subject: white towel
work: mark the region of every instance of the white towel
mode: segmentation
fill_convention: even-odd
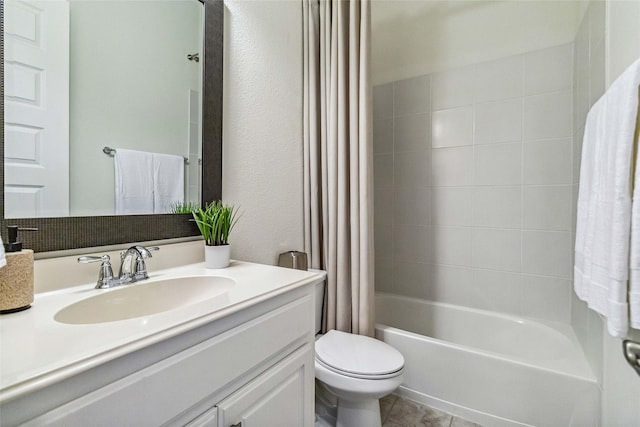
[[[114,161],[115,169],[115,210],[116,214],[149,214],[154,213],[153,180],[153,153],[117,148]]]
[[[640,200],[640,162],[634,148],[634,133],[638,111],[638,88],[640,84],[640,60],[638,60],[615,81],[599,101],[595,103],[587,117],[583,145],[577,218],[574,276],[574,286],[577,296],[587,302],[589,307],[606,316],[609,334],[618,337],[625,337],[629,324],[629,302],[640,302],[640,246],[640,206],[632,204],[631,194],[633,181],[634,200]],[[630,310],[637,313],[631,321],[632,326],[640,322],[640,304]],[[637,165],[635,177],[631,176],[633,164]],[[632,292],[628,292],[627,285],[630,281]],[[629,282],[630,267],[632,276]]]
[[[621,84],[627,87],[629,91],[623,101],[624,103],[619,106],[625,125],[621,132],[633,139],[635,136],[635,175],[633,179],[633,195],[631,217],[630,267],[629,296],[628,300],[629,304],[630,327],[640,330],[640,146],[640,94],[640,58],[621,77]]]
[[[167,213],[172,211],[172,207],[177,203],[182,203],[184,200],[184,158],[180,156],[153,153],[153,189],[154,213]]]
[[[2,238],[0,235],[0,268],[6,266],[6,257]]]

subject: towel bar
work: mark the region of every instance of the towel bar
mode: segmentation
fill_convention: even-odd
[[[104,152],[104,153],[112,157],[115,155],[116,151],[116,149],[106,146],[101,150]],[[183,156],[183,157],[185,164],[185,165],[189,165],[190,163],[188,158]]]

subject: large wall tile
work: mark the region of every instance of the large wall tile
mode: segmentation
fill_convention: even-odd
[[[566,138],[572,136],[572,97],[571,90],[563,91],[525,97],[524,102],[524,140],[530,140],[553,138]]]
[[[432,110],[437,110],[468,105],[471,105],[473,101],[473,67],[465,67],[434,74],[432,77]]]
[[[571,238],[569,232],[544,231],[523,231],[523,247],[522,252],[523,262],[522,271],[527,273],[560,277],[569,278],[572,270],[571,256]]]
[[[474,130],[474,143],[479,144],[521,141],[522,135],[522,98],[515,98],[507,100],[489,102],[475,105]]]
[[[561,186],[528,186],[523,188],[523,229],[530,229],[567,231],[571,230],[572,199],[572,186],[568,185]]]
[[[433,264],[430,269],[428,292],[430,299],[435,301],[458,305],[473,307],[475,303],[475,296],[473,290],[475,286],[473,279],[473,271],[469,268],[438,264]]]
[[[531,95],[568,89],[572,87],[573,67],[573,44],[567,44],[558,47],[541,50],[529,53],[524,55],[524,95]]]
[[[473,145],[473,108],[469,106],[455,108],[436,111],[434,110],[432,120],[432,147],[437,148]]]
[[[393,185],[393,154],[381,154],[374,156],[374,187],[379,188]]]
[[[400,261],[394,263],[394,277],[393,292],[402,295],[427,299],[429,298],[428,293],[429,265],[424,263]]]
[[[502,144],[480,145],[475,147],[474,171],[475,169],[474,183],[477,185],[517,185],[521,184],[522,165],[521,159],[522,151],[522,143],[510,143],[508,144]]]
[[[375,290],[381,292],[392,292],[393,290],[394,275],[393,268],[393,262],[391,258],[375,258]]]
[[[430,179],[429,168],[430,170],[429,152],[427,150],[414,152],[402,152],[394,154],[394,187],[425,187],[430,185]]]
[[[474,297],[474,302],[473,306],[479,308],[487,310],[517,314],[521,314],[520,303],[522,288],[522,279],[520,274],[511,272],[479,269],[473,269],[473,287],[471,291]]]
[[[381,224],[380,223],[376,225],[374,232],[375,254],[375,258],[393,258],[393,231],[393,227],[391,223]]]
[[[481,228],[477,228],[473,230],[472,243],[472,264],[474,267],[506,271],[519,272],[521,269],[521,230],[513,230]]]
[[[393,221],[393,207],[394,197],[393,188],[390,186],[374,186],[374,223],[377,227],[378,224],[383,225],[390,225]]]
[[[469,187],[437,187],[432,189],[431,218],[432,225],[448,226],[471,226],[473,222],[473,188]]]
[[[422,262],[426,263],[431,261],[430,244],[431,239],[429,227],[409,225],[396,225],[394,228],[394,241],[393,246],[395,254],[395,260],[399,262]]]
[[[400,116],[409,114],[430,113],[430,76],[421,76],[413,78],[399,81],[394,83],[394,116]]]
[[[462,186],[471,185],[473,180],[473,147],[460,147],[458,148],[445,148],[432,150],[432,186]]]
[[[411,115],[399,117],[395,118],[394,135],[394,152],[417,151],[426,150],[430,148],[431,131],[430,114],[424,112],[423,114]]]
[[[393,83],[387,83],[389,84],[380,85],[373,87],[373,116],[374,120],[393,118],[393,107],[394,103],[393,96]]]
[[[551,277],[527,275],[523,275],[522,300],[522,314],[526,316],[551,320],[569,323],[571,319],[571,311],[566,309],[571,305],[571,283],[569,280],[555,277]]]
[[[395,224],[425,225],[429,225],[430,221],[430,209],[431,189],[428,187],[421,188],[411,187],[398,187],[394,189],[395,200],[394,198],[394,220]]]
[[[436,263],[463,266],[471,266],[471,247],[468,245],[471,237],[471,228],[463,227],[432,227],[432,249],[431,249],[433,261]]]
[[[550,140],[527,142],[523,145],[524,152],[523,157],[524,161],[523,166],[523,184],[570,184],[572,181],[572,174],[571,170],[568,166],[572,164],[572,139],[566,138],[567,139]]]
[[[394,126],[393,119],[382,119],[373,121],[373,140],[374,154],[387,154],[393,152],[394,141],[393,138],[393,132]]]
[[[473,202],[473,225],[483,227],[508,228],[520,229],[522,222],[522,211],[521,207],[522,189],[519,187],[478,187],[474,189]]]
[[[522,96],[522,55],[516,55],[501,60],[491,61],[476,65],[474,79],[474,102],[479,103],[488,101],[520,97]]]

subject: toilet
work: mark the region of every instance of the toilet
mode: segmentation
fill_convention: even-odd
[[[378,399],[393,392],[403,381],[404,358],[400,352],[383,342],[372,338],[333,330],[323,335],[317,335],[315,345],[315,377],[337,400],[337,408],[336,427],[381,427],[381,420]],[[324,282],[316,287],[316,322],[317,332],[320,331],[324,290]]]

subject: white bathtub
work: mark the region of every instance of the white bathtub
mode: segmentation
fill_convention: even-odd
[[[381,293],[376,294],[376,336],[399,350],[405,357],[405,379],[398,393],[415,400],[486,426],[596,426],[598,422],[599,393],[596,380],[570,327],[566,325],[550,325],[527,319],[481,310]]]

